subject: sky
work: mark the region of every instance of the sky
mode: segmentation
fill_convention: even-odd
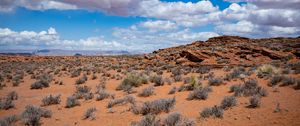
[[[101,51],[114,50],[149,52],[162,48],[170,47],[187,44],[199,40],[204,41],[212,37],[227,35],[233,35],[254,38],[279,37],[295,37],[300,36],[300,0],[0,0],[0,50],[19,49],[53,49],[76,50],[99,50]]]

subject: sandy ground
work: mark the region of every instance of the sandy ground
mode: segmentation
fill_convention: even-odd
[[[241,126],[245,125],[252,126],[272,125],[277,126],[300,126],[300,90],[295,90],[291,87],[279,87],[278,92],[274,92],[273,88],[267,86],[268,80],[261,79],[257,79],[260,85],[266,88],[268,92],[268,96],[262,98],[262,103],[260,108],[247,108],[248,102],[248,97],[238,97],[238,102],[237,106],[225,111],[223,119],[216,118],[200,119],[199,112],[206,107],[211,107],[220,103],[224,96],[232,95],[229,91],[229,87],[234,84],[242,83],[242,81],[237,79],[220,86],[216,86],[212,87],[213,91],[209,95],[207,100],[186,100],[189,91],[180,92],[170,95],[168,93],[171,87],[175,86],[179,87],[183,82],[173,83],[170,85],[165,84],[164,86],[155,87],[155,95],[146,98],[137,96],[137,93],[131,94],[137,98],[135,99],[139,102],[163,98],[176,98],[176,104],[171,112],[178,112],[191,119],[195,120],[196,124],[200,126],[204,125],[219,126],[230,126],[232,125]],[[64,85],[58,85],[51,82],[50,87],[31,91],[30,86],[35,80],[30,79],[30,76],[25,76],[24,81],[17,87],[12,87],[11,81],[7,83],[7,87],[4,87],[0,92],[2,98],[12,91],[16,91],[20,97],[15,102],[15,108],[7,110],[0,110],[0,118],[14,114],[21,114],[24,110],[26,105],[32,104],[40,107],[42,98],[50,94],[61,94],[61,103],[58,105],[45,106],[44,108],[51,110],[53,114],[51,118],[42,118],[41,123],[45,126],[71,126],[75,125],[86,126],[86,125],[93,126],[127,126],[133,121],[139,121],[143,115],[136,115],[129,111],[127,111],[130,105],[118,105],[113,107],[114,113],[108,113],[107,104],[110,99],[106,99],[101,101],[97,101],[94,99],[86,101],[80,99],[81,105],[71,108],[65,108],[66,98],[74,93],[75,89],[75,82],[77,78],[71,78],[65,74],[61,77],[55,77],[56,80],[63,80]],[[121,82],[121,80],[113,80],[108,80],[106,85],[107,91],[116,95],[116,99],[127,95],[123,92],[114,90]],[[95,120],[83,120],[83,114],[89,107],[95,107],[97,110]],[[99,77],[95,80],[91,80],[89,75],[89,80],[84,85],[91,87],[94,93],[97,84],[99,84]],[[223,70],[214,70],[216,76],[220,76],[224,75]],[[280,104],[281,112],[275,113],[274,111],[278,102]],[[139,91],[151,84],[149,84],[136,88],[135,90]],[[23,125],[22,121],[18,121],[15,125]],[[202,85],[207,85],[208,81],[202,81]],[[167,113],[161,113],[159,116],[163,117]],[[300,75],[293,75],[294,77],[299,79]],[[165,77],[171,75],[167,73],[163,76]],[[256,78],[254,74],[250,78]],[[199,76],[199,74],[195,74],[194,75]]]

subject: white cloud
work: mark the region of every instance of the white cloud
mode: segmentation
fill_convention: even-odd
[[[228,24],[224,24],[216,26],[215,30],[219,33],[223,35],[237,35],[241,36],[257,38],[268,37],[278,37],[285,36],[294,37],[299,35],[300,33],[300,29],[296,27],[286,27],[274,26],[270,26],[254,24],[251,22],[243,20],[236,23]]]
[[[149,30],[154,32],[162,30],[169,30],[176,29],[178,28],[176,24],[176,23],[170,21],[166,21],[159,20],[155,21],[148,21],[140,23],[140,26],[145,28],[149,29]]]
[[[107,41],[102,39],[104,38],[100,37],[91,37],[86,39],[74,40],[69,40],[61,39],[59,35],[54,28],[50,27],[47,31],[36,32],[32,31],[22,31],[18,32],[11,30],[7,28],[0,28],[0,46],[3,48],[15,47],[15,46],[19,47],[30,48],[37,48],[69,49],[90,50],[109,50],[113,49],[118,50],[126,50],[127,48],[128,47],[123,44],[119,43],[115,41]]]

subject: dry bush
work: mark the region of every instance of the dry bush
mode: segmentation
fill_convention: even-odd
[[[147,97],[153,95],[154,93],[155,88],[152,86],[150,86],[145,88],[137,95],[143,97]]]
[[[67,108],[71,108],[77,106],[81,105],[80,104],[80,103],[76,97],[72,96],[71,96],[67,98],[66,105],[65,107]]]
[[[16,115],[10,115],[12,116],[7,116],[2,118],[1,120],[0,118],[0,126],[13,126],[13,123],[17,122],[19,119]]]
[[[221,103],[220,107],[223,109],[225,109],[225,110],[234,106],[236,106],[237,102],[236,97],[232,96],[225,96]]]
[[[43,98],[42,101],[43,104],[41,105],[46,106],[55,104],[59,104],[61,102],[60,97],[62,95],[58,95],[54,96],[50,94],[50,95]]]
[[[197,88],[195,89],[191,92],[189,94],[187,99],[190,100],[196,99],[199,100],[206,100],[208,97],[208,93],[212,91],[211,87],[206,87],[202,88]]]
[[[49,110],[35,106],[31,105],[27,105],[25,109],[21,115],[21,117],[23,121],[26,125],[33,126],[38,126],[40,125],[40,121],[41,117],[48,118],[50,118],[52,116],[52,112]]]
[[[120,104],[124,104],[129,103],[134,104],[135,102],[135,98],[133,96],[127,95],[128,96],[124,96],[123,98],[118,99],[114,99],[108,102],[107,108],[111,108],[116,105]]]
[[[167,99],[160,99],[152,101],[148,101],[144,102],[142,106],[140,107],[142,108],[137,108],[139,111],[135,114],[139,114],[139,113],[144,115],[151,114],[157,114],[161,112],[166,112],[168,113],[174,106],[176,102],[175,98],[171,98]],[[135,107],[137,107],[136,105]]]
[[[88,119],[91,118],[89,119],[94,120],[96,117],[95,112],[97,111],[95,107],[94,107],[87,109],[83,116],[83,119]]]

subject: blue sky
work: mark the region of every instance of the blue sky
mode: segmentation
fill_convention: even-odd
[[[4,0],[0,2],[0,50],[9,49],[66,49],[97,50],[120,50],[149,52],[157,49],[190,43],[197,40],[207,40],[208,38],[223,35],[236,35],[254,38],[285,36],[283,37],[292,37],[299,36],[300,19],[299,8],[294,4],[300,4],[300,1],[278,1],[274,2],[267,0],[255,0],[251,2],[247,2],[247,0],[177,0],[95,0],[92,4],[81,0],[25,0],[25,2],[20,0]]]

